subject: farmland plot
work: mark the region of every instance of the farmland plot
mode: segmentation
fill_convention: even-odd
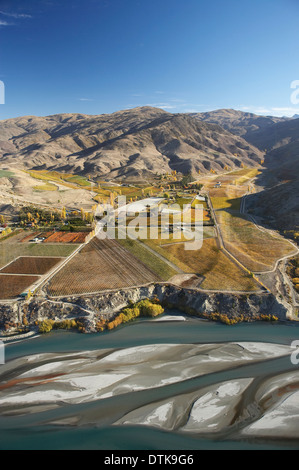
[[[7,239],[0,242],[0,269],[2,268],[19,257],[26,256],[53,257],[60,258],[67,257],[80,245],[73,243],[68,244],[62,243],[48,244],[42,243],[29,243],[28,241],[34,237],[34,233],[30,233],[26,237],[25,232],[21,232]]]
[[[46,289],[49,294],[54,296],[78,294],[88,293],[111,289],[117,289],[150,283],[158,280],[158,276],[148,268],[134,256],[122,247],[116,240],[106,239],[101,240],[94,238],[53,277],[46,286]]]
[[[255,272],[271,270],[275,265],[276,261],[284,256],[291,255],[294,251],[294,247],[286,240],[265,230],[261,230],[252,222],[245,217],[235,213],[221,210],[216,212],[216,216],[221,228],[225,245],[228,250],[251,271]]]
[[[45,274],[53,268],[60,262],[65,258],[51,257],[30,257],[24,256],[26,257],[20,257],[1,270],[0,273],[21,274],[25,274],[40,275]]]
[[[45,243],[80,243],[78,244],[85,243],[86,238],[89,234],[89,232],[66,232],[60,231],[62,232],[54,232],[49,235],[44,242]]]
[[[22,275],[18,275],[0,274],[0,300],[7,299],[12,299],[17,297],[23,292],[27,289],[39,279],[39,276]]]
[[[253,279],[245,273],[220,250],[217,248],[217,244],[214,238],[204,240],[202,249],[193,251],[184,250],[184,244],[171,244],[162,248],[164,255],[171,261],[183,269],[187,273],[193,273],[203,278],[203,282],[199,285],[202,289],[211,290],[238,291],[253,291],[258,289],[258,287]],[[156,246],[156,251],[158,248],[162,254],[161,249]]]

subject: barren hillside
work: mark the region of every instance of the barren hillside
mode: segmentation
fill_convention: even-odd
[[[139,179],[174,170],[181,173],[218,171],[222,170],[226,167],[237,168],[243,165],[252,166],[258,165],[263,157],[263,153],[240,137],[232,134],[218,125],[207,123],[185,114],[172,114],[156,108],[144,107],[117,112],[109,115],[92,116],[77,114],[65,114],[42,117],[29,116],[0,122],[0,164],[9,167],[17,166],[29,169],[47,169],[79,174],[91,174],[109,178],[124,178]]]
[[[242,137],[252,143],[256,133],[266,131],[274,124],[282,122],[288,122],[289,118],[285,118],[270,116],[264,116],[232,109],[220,109],[215,111],[200,113],[190,113],[191,116],[201,121],[217,124],[234,134]],[[264,151],[264,146],[260,148]]]

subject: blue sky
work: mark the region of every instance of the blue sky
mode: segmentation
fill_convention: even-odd
[[[299,112],[299,106],[291,102],[291,82],[299,79],[299,0],[293,0],[96,0],[0,0],[0,79],[5,85],[5,104],[0,104],[0,119],[26,115],[47,115],[61,113],[101,114],[144,105],[159,107],[170,112],[200,112],[223,108],[233,108],[260,114],[291,115]]]

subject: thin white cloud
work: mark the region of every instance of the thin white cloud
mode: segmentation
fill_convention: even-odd
[[[93,99],[87,98],[79,98],[80,101],[95,101]]]
[[[0,14],[6,16],[18,19],[23,18],[32,18],[32,16],[27,14],[11,13],[5,12],[0,10]]]
[[[144,106],[157,107],[155,108],[168,109],[176,109],[177,107],[172,105],[168,103],[149,103],[151,104],[147,104]]]
[[[291,115],[291,116],[299,113],[299,108],[285,107],[278,108],[280,107],[276,108],[272,108],[274,112],[283,113],[285,115]]]
[[[299,113],[299,108],[287,107],[265,107],[244,106],[240,107],[241,110],[260,115],[274,116],[281,117],[285,116],[287,117],[291,117],[294,115]]]
[[[9,26],[13,24],[11,23],[9,23],[5,21],[1,20],[0,21],[0,26]]]
[[[199,109],[191,108],[187,108],[182,112],[187,113],[201,113],[197,110]]]

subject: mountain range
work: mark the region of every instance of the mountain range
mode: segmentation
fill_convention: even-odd
[[[95,116],[76,114],[62,114],[44,117],[29,116],[0,121],[0,163],[10,166],[18,165],[28,169],[46,169],[85,175],[91,174],[105,178],[147,179],[154,175],[175,170],[182,174],[215,171],[220,171],[226,168],[239,168],[243,165],[256,166],[263,160],[264,152],[247,141],[240,135],[235,134],[215,122],[211,123],[187,114],[172,114],[157,108],[143,107]]]
[[[265,132],[274,124],[282,122],[289,121],[289,118],[257,115],[252,113],[240,111],[232,109],[220,109],[218,110],[201,113],[191,113],[190,115],[201,121],[217,124],[234,134],[242,137],[251,143],[251,137],[253,137],[256,132]]]
[[[261,183],[262,191],[255,195],[249,196],[248,203],[252,210],[281,230],[299,230],[299,119],[282,117],[262,116],[231,109],[222,109],[210,112],[173,114],[158,108],[148,107],[140,107],[103,115],[60,114],[44,117],[28,116],[0,121],[0,168],[6,168],[56,170],[62,172],[96,176],[108,180],[115,179],[135,182],[149,180],[157,175],[175,170],[178,174],[219,172],[244,166],[263,168]]]

